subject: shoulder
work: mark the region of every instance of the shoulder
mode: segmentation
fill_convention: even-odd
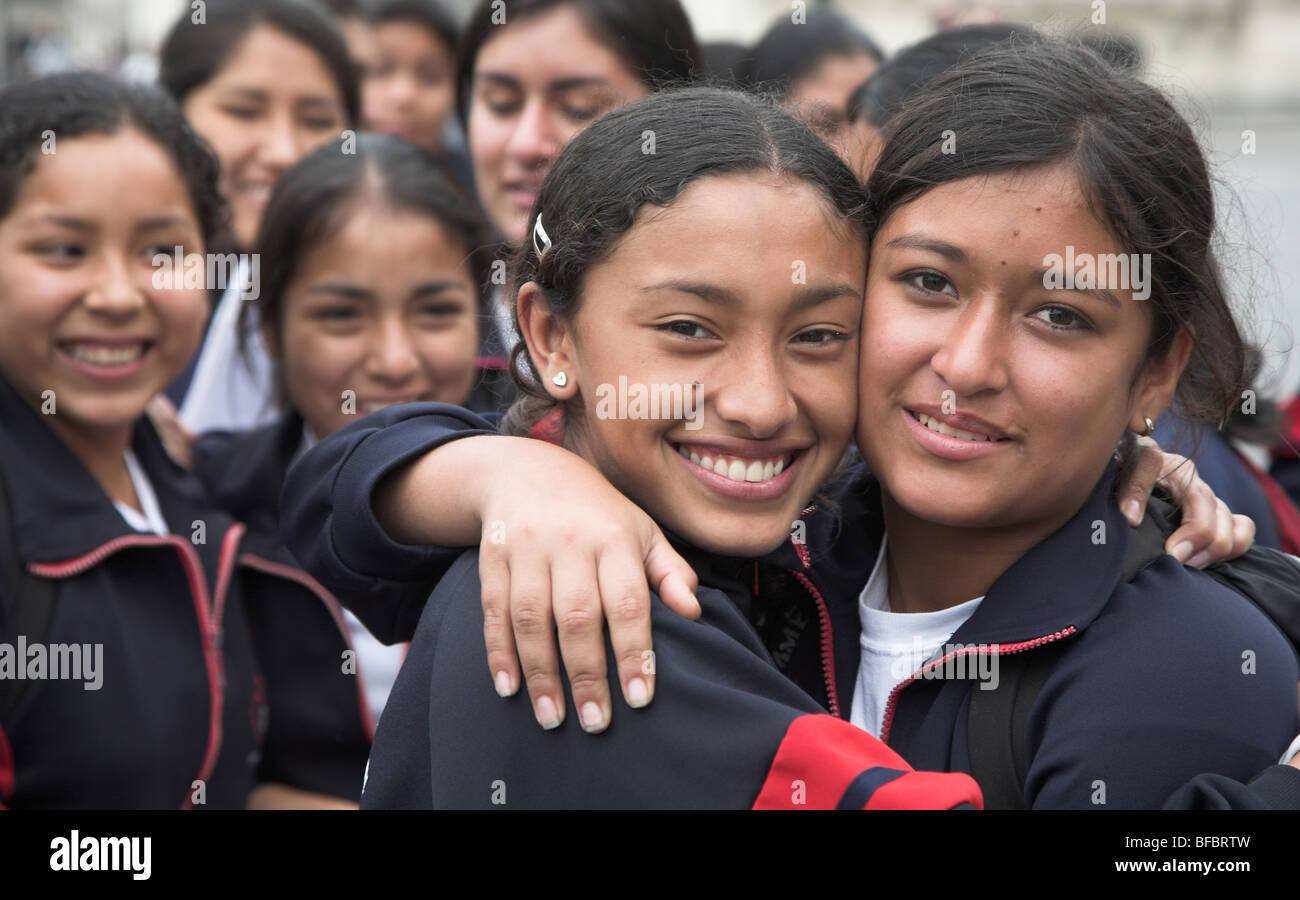
[[[1159,807],[1172,792],[1189,779],[1206,772],[1244,780],[1272,761],[1300,727],[1295,688],[1300,671],[1291,643],[1248,600],[1199,571],[1188,569],[1166,555],[1116,590],[1104,610],[1075,638],[1056,664],[1030,716],[1026,738],[1034,760],[1026,785],[1029,796],[1042,806],[1087,806],[1094,802],[1098,783],[1110,794],[1109,806]]]

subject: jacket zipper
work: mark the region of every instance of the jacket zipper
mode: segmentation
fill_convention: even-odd
[[[309,574],[286,565],[246,552],[239,555],[239,562],[261,572],[293,581],[313,593],[323,604],[331,616],[346,646],[353,654],[353,659],[359,662],[359,658],[351,640],[337,600],[330,592]],[[358,708],[363,727],[369,741],[373,744],[375,723],[367,702],[362,670],[359,663],[355,669]]]
[[[816,588],[804,574],[788,569],[786,570],[799,581],[814,599],[818,613],[820,636],[820,651],[823,675],[827,691],[829,712],[836,717],[843,718],[840,708],[835,680],[834,652],[832,627],[829,612],[822,597]]]
[[[973,647],[961,648],[923,665],[909,677],[895,686],[888,697],[879,739],[887,745],[899,695],[902,690],[928,670],[933,670],[950,659],[977,653],[987,653],[991,655],[1009,655],[1036,648],[1073,635],[1078,630],[1072,625],[1059,631],[1030,640],[1005,644],[978,645]]]
[[[234,551],[246,531],[241,523],[234,523],[224,534],[218,564],[215,596],[209,597],[200,558],[191,545],[179,536],[121,536],[82,556],[60,563],[30,563],[27,567],[33,574],[52,579],[64,579],[84,573],[124,548],[170,546],[177,551],[189,585],[199,625],[209,689],[210,706],[208,736],[199,772],[195,780],[207,782],[215,765],[222,738],[222,713],[224,705],[225,673],[220,651],[220,631],[223,618],[225,599],[235,558]],[[188,787],[180,809],[190,809],[193,805],[193,793]]]

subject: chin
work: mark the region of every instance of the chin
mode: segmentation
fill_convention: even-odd
[[[711,522],[709,526],[702,528],[664,524],[668,529],[680,535],[700,549],[710,553],[739,558],[755,558],[764,556],[779,547],[789,537],[791,525],[798,514],[792,514],[787,522],[784,518],[768,527],[744,521],[733,521]]]

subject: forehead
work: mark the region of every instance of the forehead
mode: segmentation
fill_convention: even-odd
[[[174,161],[158,143],[131,127],[125,127],[112,134],[88,134],[71,138],[56,138],[53,154],[37,154],[34,170],[23,182],[15,202],[16,207],[29,203],[49,204],[65,210],[101,210],[124,216],[145,212],[183,214],[195,219],[187,186]]]
[[[475,59],[475,71],[507,74],[526,83],[544,83],[560,78],[576,76],[600,76],[612,80],[639,81],[617,54],[597,38],[577,10],[568,3],[555,8],[527,16],[506,25],[493,26]]]
[[[338,227],[311,249],[303,259],[302,273],[347,272],[372,271],[398,281],[404,274],[417,274],[421,277],[434,270],[468,274],[468,250],[442,224],[431,216],[408,209],[394,207],[389,203],[367,196],[356,200],[340,211]]]
[[[341,95],[325,62],[311,46],[272,26],[260,25],[253,28],[213,75],[210,85],[221,88],[240,88],[295,95],[323,96],[341,103]]]
[[[1104,253],[1116,248],[1117,240],[1091,211],[1073,169],[1068,164],[1056,163],[973,176],[934,187],[894,210],[873,240],[873,247],[881,246],[900,234],[919,231],[960,246],[987,250],[1004,255],[1018,253],[1029,256],[1060,252],[1068,244]]]
[[[671,205],[665,208],[643,205],[632,226],[604,261],[616,267],[634,266],[649,279],[688,272],[711,281],[769,281],[781,271],[781,285],[793,285],[792,272],[804,271],[809,284],[818,279],[847,280],[860,285],[865,269],[865,248],[860,238],[826,198],[807,182],[766,172],[747,172],[705,176],[688,185]]]
[[[794,102],[819,101],[834,104],[843,104],[851,92],[869,77],[877,67],[877,63],[865,53],[852,54],[829,54],[813,69],[794,83],[790,97]]]

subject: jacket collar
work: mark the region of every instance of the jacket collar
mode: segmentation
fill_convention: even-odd
[[[126,523],[102,487],[79,460],[62,443],[36,410],[27,404],[6,379],[0,376],[0,469],[9,490],[18,555],[23,564],[36,562],[51,563],[82,556],[114,539],[137,534]],[[136,422],[131,446],[156,493],[163,516],[172,530],[188,528],[198,511],[208,508],[201,485],[172,462],[146,416]],[[218,523],[212,520],[207,526],[211,532]]]
[[[289,467],[303,439],[303,418],[291,408],[275,423],[245,432],[218,432],[203,435],[194,447],[194,467],[218,506],[256,530],[278,531],[279,500]]]

